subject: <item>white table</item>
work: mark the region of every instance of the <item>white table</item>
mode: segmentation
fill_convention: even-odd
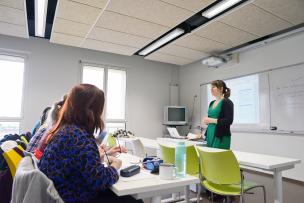
[[[233,151],[239,163],[241,168],[242,168],[260,171],[268,173],[273,173],[274,177],[274,186],[275,188],[274,203],[283,203],[283,198],[282,177],[282,171],[291,169],[295,167],[295,164],[301,163],[301,160],[297,159],[288,158],[261,154],[245,152]],[[171,138],[157,138],[157,140],[150,139],[146,138],[139,138],[141,139],[145,147],[154,148],[155,150],[159,150],[159,143],[170,143],[168,142],[175,143],[181,140],[175,140]],[[202,147],[206,149],[208,147]],[[219,150],[217,149],[211,149],[214,150]]]
[[[184,178],[171,180],[161,180],[158,175],[154,175],[150,173],[145,169],[141,169],[141,173],[136,175],[129,178],[125,178],[121,177],[118,182],[111,187],[111,189],[115,194],[119,196],[128,195],[132,195],[136,199],[151,198],[152,203],[161,203],[161,195],[165,195],[184,190],[185,192],[185,201],[189,203],[189,187],[190,185],[199,183],[199,179],[196,177],[188,175]],[[121,154],[118,158],[122,160],[123,163],[122,168],[124,168],[134,163],[137,163],[141,158],[128,154]]]
[[[269,155],[252,153],[236,151],[233,151],[236,157],[239,162],[241,167],[243,166],[244,168],[248,167],[251,169],[260,169],[264,171],[268,171],[273,173],[274,177],[274,188],[275,186],[274,192],[275,190],[274,201],[276,203],[283,203],[283,198],[282,177],[282,171],[294,168],[296,163],[297,164],[301,162],[301,160],[274,156]]]

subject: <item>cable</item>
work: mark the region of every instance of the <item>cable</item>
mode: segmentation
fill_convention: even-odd
[[[195,106],[195,101],[197,97],[197,95],[194,95],[192,109],[191,118],[190,122],[189,131],[189,133],[192,127],[193,121],[194,110]]]

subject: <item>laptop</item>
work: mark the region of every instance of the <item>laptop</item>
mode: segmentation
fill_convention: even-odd
[[[170,136],[174,138],[181,139],[188,139],[186,137],[182,136],[180,136],[176,128],[172,127],[167,127],[167,129],[169,133]]]

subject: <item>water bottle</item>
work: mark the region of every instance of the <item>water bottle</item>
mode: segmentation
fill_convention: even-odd
[[[186,176],[186,149],[185,142],[179,142],[176,147],[175,154],[175,159],[176,173],[176,177],[178,178],[182,178]]]

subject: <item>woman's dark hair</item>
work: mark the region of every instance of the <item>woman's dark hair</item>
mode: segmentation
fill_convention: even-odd
[[[220,80],[216,80],[212,82],[211,85],[216,87],[221,90],[222,90],[222,94],[223,94],[225,98],[229,98],[231,93],[231,92],[230,88],[227,87],[224,81]]]
[[[69,93],[63,105],[60,110],[58,119],[52,130],[49,133],[46,140],[46,144],[50,142],[61,127],[65,125],[73,124],[78,126],[86,130],[89,134],[93,134],[94,130],[98,130],[102,131],[104,128],[104,123],[101,117],[103,110],[105,101],[104,92],[95,86],[88,84],[79,84],[73,88]]]
[[[59,106],[60,109],[62,107],[64,103],[67,98],[68,95],[66,93],[62,98],[62,100],[58,102],[54,103]]]
[[[40,117],[40,126],[44,124],[48,116],[49,110],[50,112],[51,107],[46,107],[43,111],[41,116]]]
[[[53,126],[57,121],[59,117],[59,114],[60,110],[62,107],[67,97],[67,95],[64,95],[61,101],[56,102],[54,103],[49,111],[47,118],[45,122],[49,126]]]

